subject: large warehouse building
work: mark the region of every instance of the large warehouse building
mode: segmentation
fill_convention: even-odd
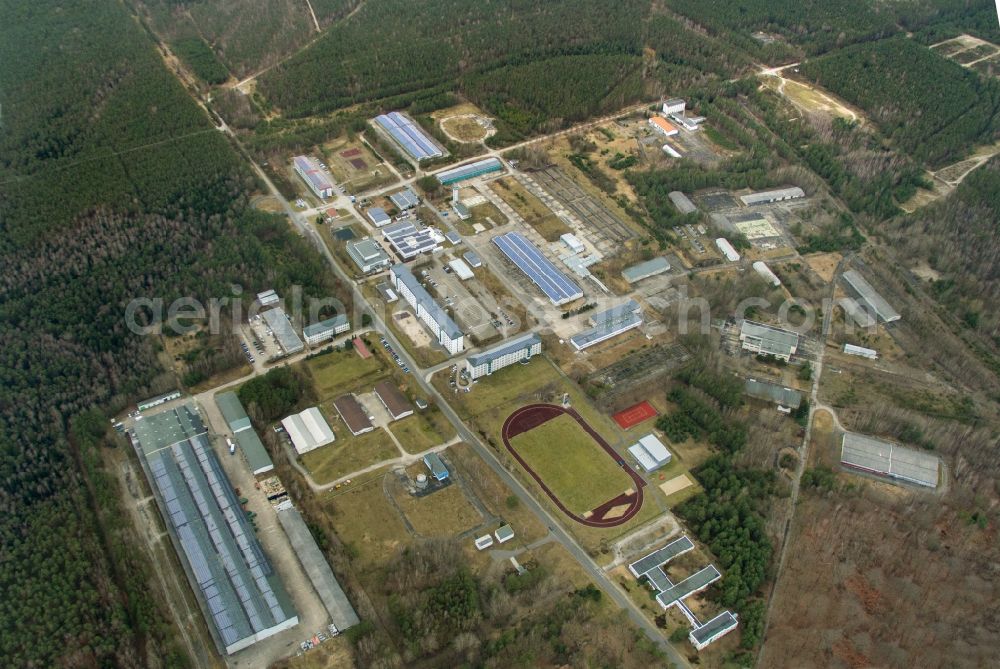
[[[656,257],[646,261],[642,262],[622,270],[621,275],[629,284],[633,284],[644,279],[664,273],[670,270],[670,265],[666,258],[660,257]]]
[[[338,412],[350,431],[355,436],[372,431],[374,427],[369,419],[367,412],[352,394],[346,394],[339,397],[334,400],[334,405]]]
[[[617,336],[627,331],[641,326],[643,322],[641,307],[635,300],[629,300],[625,303],[597,313],[590,317],[589,321],[592,327],[584,330],[570,337],[570,343],[577,351],[581,351],[589,347]]]
[[[283,309],[278,306],[267,311],[263,312],[262,316],[268,326],[271,330],[279,345],[285,355],[291,355],[300,351],[304,348],[303,342],[293,328],[289,319]]]
[[[396,386],[391,382],[386,379],[377,383],[374,387],[375,394],[391,416],[393,420],[399,420],[413,414],[414,410],[412,405],[404,393]]]
[[[583,297],[583,292],[578,285],[569,279],[559,270],[530,242],[518,232],[509,232],[494,237],[492,241],[503,253],[511,261],[538,286],[554,305],[559,306]]]
[[[306,156],[295,156],[293,160],[294,169],[315,195],[322,199],[332,197],[334,193],[334,187],[327,175],[319,166],[314,159]]]
[[[373,121],[412,158],[419,161],[445,156],[444,150],[421,128],[408,116],[399,112],[390,112],[390,113],[377,116]]]
[[[134,445],[166,523],[167,529],[208,623],[208,628],[221,653],[230,655],[298,624],[298,618],[288,594],[264,552],[209,441],[206,427],[191,404],[136,419]]]
[[[226,392],[215,395],[215,401],[229,428],[242,455],[248,466],[255,476],[273,471],[274,467],[270,457],[256,432],[252,427],[251,422],[235,392]]]
[[[503,166],[499,159],[491,157],[441,172],[436,175],[441,184],[447,186],[465,180],[504,170]]]
[[[540,354],[542,349],[542,340],[538,334],[531,332],[507,340],[487,350],[468,356],[466,363],[469,374],[474,380],[491,374],[500,369],[522,361],[529,360],[531,356]]]
[[[751,206],[795,199],[804,198],[805,194],[801,188],[795,187],[759,192],[741,196],[740,199],[745,206]]]
[[[648,434],[639,439],[637,443],[631,446],[628,450],[632,454],[647,473],[655,470],[671,462],[672,456],[670,452],[664,444],[653,434]]]
[[[402,221],[385,227],[382,231],[383,236],[402,261],[410,260],[421,254],[431,253],[438,249],[444,240],[441,234],[431,227],[419,228],[412,221]]]
[[[431,296],[406,265],[394,265],[390,272],[393,282],[393,287],[407,302],[415,310],[417,318],[425,324],[436,340],[440,344],[452,355],[459,353],[464,349],[464,333],[445,311]]]
[[[300,455],[335,441],[335,435],[320,411],[317,407],[311,407],[297,414],[290,415],[280,422],[291,440],[296,452]]]
[[[844,433],[842,440],[841,463],[845,466],[881,476],[932,488],[937,487],[939,481],[940,461],[937,456],[897,445],[893,443],[854,433]]]
[[[877,292],[863,276],[855,270],[850,270],[843,273],[843,280],[854,292],[861,303],[866,307],[869,312],[874,314],[885,323],[889,323],[900,320],[901,316],[888,302],[881,294]]]
[[[743,349],[753,353],[769,355],[787,362],[797,350],[799,337],[797,333],[744,319],[739,336]]]

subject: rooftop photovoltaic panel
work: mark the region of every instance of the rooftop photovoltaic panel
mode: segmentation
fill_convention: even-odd
[[[713,638],[736,627],[738,622],[735,616],[729,611],[724,611],[701,626],[692,630],[691,634],[699,644],[704,644]]]
[[[493,237],[494,244],[523,272],[537,285],[556,306],[584,297],[580,287],[562,274],[538,249],[519,233],[511,232]]]
[[[694,548],[693,542],[685,535],[629,565],[630,570],[637,578],[668,562],[674,558]]]
[[[904,447],[885,441],[854,433],[845,433],[843,438],[841,462],[845,465],[882,475],[929,487],[936,487],[939,479],[940,459],[935,455]]]
[[[410,156],[419,161],[444,155],[442,151],[427,134],[410,119],[399,112],[392,112],[375,117],[375,122],[380,126],[397,142],[403,147]]]
[[[714,565],[710,565],[667,589],[663,590],[657,597],[657,601],[665,608],[708,586],[708,585],[721,578],[721,574]]]
[[[332,189],[333,185],[319,166],[313,159],[305,156],[296,156],[293,160],[295,165],[303,176],[308,179],[315,189],[320,191]]]

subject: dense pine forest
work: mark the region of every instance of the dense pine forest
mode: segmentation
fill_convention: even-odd
[[[134,296],[232,295],[232,284],[242,284],[247,293],[264,285],[302,283],[318,292],[324,279],[319,260],[279,219],[247,210],[245,193],[256,185],[222,136],[163,66],[146,36],[115,1],[100,0],[75,4],[15,2],[0,7],[0,267],[0,509],[0,535],[4,557],[0,562],[0,655],[10,667],[95,666],[185,666],[185,658],[173,647],[168,625],[149,594],[147,568],[120,535],[128,521],[118,516],[115,481],[101,471],[100,449],[109,422],[95,407],[118,411],[128,401],[177,385],[159,369],[157,340],[135,337],[124,329],[124,305]]]

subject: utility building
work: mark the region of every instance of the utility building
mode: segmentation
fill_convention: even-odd
[[[630,300],[623,304],[597,313],[590,317],[589,321],[592,327],[578,333],[570,338],[570,343],[578,352],[596,344],[619,335],[629,330],[640,327],[643,322],[641,307],[635,300]]]
[[[334,400],[334,405],[343,420],[353,435],[356,436],[372,431],[374,427],[371,422],[366,411],[353,395],[346,394],[339,397]]]
[[[664,273],[670,270],[670,264],[664,257],[657,257],[652,259],[627,268],[622,271],[622,276],[629,284],[633,284],[644,279]]]
[[[464,350],[464,333],[446,312],[431,296],[406,265],[394,265],[390,272],[395,289],[415,311],[417,318],[425,324],[437,342],[453,355]]]
[[[374,391],[380,401],[394,420],[399,420],[409,416],[414,413],[413,407],[408,398],[394,385],[390,382],[385,380],[375,384]]]
[[[845,433],[842,438],[841,465],[885,477],[936,489],[939,482],[940,470],[940,461],[937,456],[863,435],[852,433]]]
[[[668,137],[679,134],[679,130],[665,119],[659,116],[654,116],[649,119],[649,124],[657,131]]]
[[[739,336],[743,349],[753,353],[769,355],[787,362],[796,351],[799,337],[797,333],[744,319]]]
[[[532,332],[509,339],[491,348],[476,354],[469,355],[466,361],[467,369],[472,379],[476,379],[489,375],[498,370],[516,363],[529,360],[532,356],[540,354],[542,349],[542,341],[539,335]]]
[[[781,285],[781,281],[773,271],[762,261],[755,261],[752,265],[753,269],[763,278],[771,284],[772,286],[777,287]]]

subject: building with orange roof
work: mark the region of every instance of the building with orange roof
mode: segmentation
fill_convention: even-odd
[[[654,116],[649,119],[649,122],[654,128],[668,137],[678,134],[679,130],[665,119],[659,116]]]

